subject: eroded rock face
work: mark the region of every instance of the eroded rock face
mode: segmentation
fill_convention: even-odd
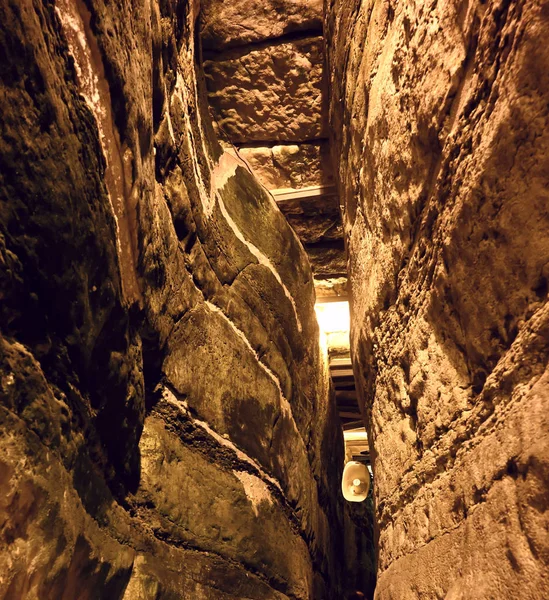
[[[333,185],[334,181],[330,151],[327,141],[322,142],[295,144],[276,144],[269,146],[239,146],[239,152],[242,158],[246,160],[261,183],[269,190],[287,188],[292,188],[296,189],[314,186]]]
[[[323,80],[323,37],[316,36],[308,38],[270,43],[236,49],[212,56],[204,63],[210,103],[221,131],[235,144],[273,140],[280,141],[304,141],[326,136],[326,108],[323,103],[326,97]]]
[[[324,65],[324,40],[322,34],[322,5],[315,1],[276,0],[263,3],[240,1],[208,0],[201,18],[201,34],[205,49],[205,68],[211,112],[222,139],[237,146],[241,155],[267,190],[285,189],[306,190],[312,187],[333,185],[333,174],[327,136],[327,90]],[[306,247],[315,278],[337,277],[344,273],[345,257],[338,200],[331,190],[317,195],[317,207],[308,197],[303,210],[298,212],[283,201],[279,204],[294,229]],[[315,238],[315,243],[326,234],[337,242],[327,247],[310,247],[311,239]],[[329,203],[331,216],[326,215],[326,207]]]
[[[329,9],[326,24],[332,92],[331,121],[334,134],[334,157],[343,156],[338,168],[349,254],[353,320],[352,347],[375,450],[375,493],[379,531],[378,598],[544,598],[549,590],[549,429],[547,264],[549,259],[549,137],[547,130],[549,83],[549,52],[544,41],[549,19],[545,2],[397,3],[335,1]]]
[[[323,4],[321,0],[269,0],[259,3],[252,0],[234,0],[227,2],[220,0],[206,0],[202,5],[201,19],[202,23],[202,35],[204,48],[216,50],[234,46],[241,46],[251,43],[285,36],[289,34],[301,34],[313,31],[322,31]]]
[[[223,599],[339,598],[343,585],[343,509],[337,498],[343,446],[323,360],[318,346],[311,271],[304,250],[272,200],[239,157],[222,150],[213,135],[195,54],[197,5],[180,2],[134,2],[131,8],[106,2],[0,1],[2,62],[0,205],[0,389],[0,598],[186,598]]]

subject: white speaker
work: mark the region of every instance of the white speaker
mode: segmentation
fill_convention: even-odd
[[[355,461],[349,461],[344,468],[342,479],[342,492],[345,499],[351,502],[361,502],[365,500],[368,495],[370,484],[370,475],[367,465],[361,462]]]

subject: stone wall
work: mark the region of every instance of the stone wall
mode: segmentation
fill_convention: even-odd
[[[375,497],[378,525],[378,599],[453,598],[517,598],[541,600],[549,595],[549,372],[549,307],[547,303],[549,251],[549,94],[548,3],[543,1],[402,2],[333,0],[327,3],[326,30],[331,87],[331,121],[340,193],[345,206],[344,221],[352,299],[352,348],[357,376],[374,446]]]
[[[262,184],[271,192],[307,250],[315,278],[321,280],[345,276],[345,257],[338,197],[335,191],[328,136],[328,92],[326,82],[322,23],[323,11],[322,1],[273,0],[265,2],[206,0],[201,17],[201,32],[204,48],[204,66],[211,112],[222,139],[237,147],[240,155],[249,165]],[[287,202],[278,192],[289,189],[300,192],[299,200]]]
[[[343,512],[338,490],[342,461],[342,440],[319,347],[311,272],[304,250],[272,200],[237,155],[222,150],[215,139],[207,113],[195,46],[198,3],[172,0],[109,3],[105,0],[1,0],[0,223],[0,389],[0,598],[223,599],[340,598],[343,584]]]

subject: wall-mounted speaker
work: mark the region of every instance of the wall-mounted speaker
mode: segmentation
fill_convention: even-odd
[[[345,499],[352,502],[361,502],[365,500],[368,495],[370,487],[370,474],[367,465],[362,462],[354,461],[348,461],[344,468],[342,479],[342,492]]]

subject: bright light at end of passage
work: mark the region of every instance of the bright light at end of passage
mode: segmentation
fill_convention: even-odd
[[[338,332],[348,332],[350,328],[349,302],[345,301],[334,302],[316,303],[315,309],[319,326],[322,332],[328,334]]]

